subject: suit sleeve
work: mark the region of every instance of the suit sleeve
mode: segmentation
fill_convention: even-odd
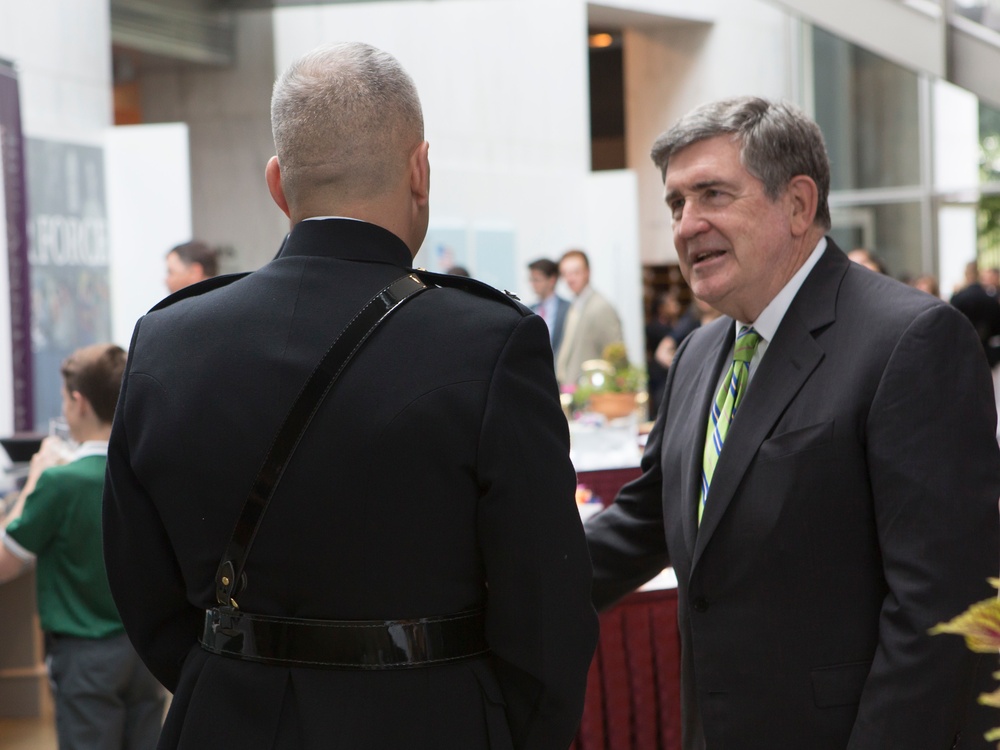
[[[996,415],[989,371],[974,331],[953,308],[938,305],[918,316],[901,338],[889,360],[876,393],[867,422],[867,451],[874,510],[887,588],[879,624],[879,645],[862,697],[849,748],[853,750],[884,747],[951,747],[966,706],[974,704],[975,673],[979,658],[968,651],[960,637],[928,635],[928,629],[992,594],[985,578],[998,575],[998,497],[1000,493],[1000,455],[995,436]]]
[[[661,463],[662,437],[670,411],[669,401],[675,368],[671,368],[664,391],[666,395],[658,411],[658,417],[649,435],[641,462],[641,475],[621,489],[613,504],[589,520],[585,530],[594,571],[593,601],[599,609],[605,609],[658,574],[671,564],[665,538],[662,499],[663,493]],[[683,356],[685,347],[681,347],[675,359],[677,364]]]
[[[597,617],[590,600],[591,568],[575,498],[576,475],[569,458],[568,426],[559,404],[551,351],[544,322],[535,315],[521,318],[499,357],[489,389],[479,447],[479,474],[484,490],[478,514],[478,531],[488,584],[487,637],[491,647],[515,747],[524,750],[552,750],[569,747],[581,718],[586,679],[597,639]]]
[[[141,319],[134,334],[109,443],[103,506],[104,555],[111,591],[126,631],[136,650],[155,677],[171,692],[175,690],[184,660],[197,639],[204,620],[204,612],[192,606],[187,599],[179,566],[156,507],[131,465],[129,437],[126,426],[137,407],[129,400],[129,383],[135,376],[131,372]]]

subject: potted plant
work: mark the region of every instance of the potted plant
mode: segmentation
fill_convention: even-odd
[[[582,364],[583,372],[580,384],[574,394],[574,402],[577,408],[588,408],[592,411],[603,414],[608,420],[626,416],[635,411],[638,394],[645,389],[646,374],[644,369],[632,365],[628,360],[624,343],[616,342],[605,347],[600,360],[588,360]]]

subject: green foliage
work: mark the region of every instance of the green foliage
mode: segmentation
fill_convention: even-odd
[[[1000,110],[981,103],[979,114],[980,136],[980,177],[983,184],[1000,184]],[[977,220],[978,236],[977,249],[981,267],[1000,266],[1000,195],[982,195],[979,206]]]
[[[573,394],[573,404],[576,409],[583,409],[595,393],[637,393],[643,390],[646,384],[646,372],[644,367],[636,367],[628,361],[624,343],[616,342],[605,347],[599,367],[585,373]]]

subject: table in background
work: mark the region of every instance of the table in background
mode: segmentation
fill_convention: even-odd
[[[636,592],[627,596],[616,606],[600,615],[601,635],[588,678],[584,710],[580,730],[570,750],[680,750],[680,662],[676,587]],[[640,475],[639,467],[578,472],[578,481],[591,489],[606,505],[612,503],[619,487]]]

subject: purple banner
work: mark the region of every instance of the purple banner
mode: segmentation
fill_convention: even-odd
[[[28,250],[24,141],[21,126],[18,85],[16,73],[10,65],[0,61],[0,165],[2,169],[4,206],[6,222],[6,241],[10,288],[14,429],[18,432],[31,431],[34,427],[33,364],[30,333],[31,317],[31,298]]]

